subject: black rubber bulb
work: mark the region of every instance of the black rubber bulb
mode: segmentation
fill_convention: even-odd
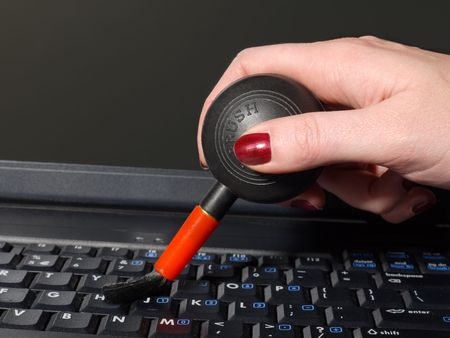
[[[205,157],[209,168],[214,177],[223,185],[229,189],[238,197],[254,202],[271,203],[283,201],[293,197],[299,194],[314,183],[320,172],[320,168],[289,174],[261,174],[246,167],[236,158],[233,149],[234,143],[245,131],[259,123],[267,120],[310,112],[324,110],[322,105],[309,90],[300,84],[287,78],[276,75],[264,74],[244,78],[232,84],[218,95],[207,112],[202,129],[202,144]]]
[[[223,91],[214,101],[206,114],[202,134],[202,145],[209,168],[218,181],[195,208],[154,265],[154,270],[140,278],[104,286],[103,293],[108,301],[115,303],[130,302],[140,298],[164,294],[170,288],[170,284],[178,275],[211,234],[222,218],[238,197],[252,201],[270,203],[286,200],[300,193],[313,183],[319,174],[320,168],[292,174],[274,175],[261,174],[247,168],[238,161],[234,154],[233,147],[236,140],[249,128],[266,120],[323,109],[319,101],[304,87],[288,79],[273,75],[258,75],[239,80]]]

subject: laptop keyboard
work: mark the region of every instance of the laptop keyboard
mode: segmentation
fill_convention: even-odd
[[[252,255],[241,253],[223,253],[199,252],[165,294],[140,300],[129,304],[108,304],[101,293],[103,285],[141,276],[151,270],[162,251],[147,249],[132,250],[122,247],[95,247],[76,245],[63,246],[41,243],[20,244],[0,242],[0,328],[46,331],[71,332],[80,334],[97,335],[151,337],[249,337],[364,338],[392,336],[404,338],[435,338],[450,337],[450,261],[448,253],[423,251],[414,252],[398,251],[374,252],[362,250],[337,253],[310,253],[291,255]]]

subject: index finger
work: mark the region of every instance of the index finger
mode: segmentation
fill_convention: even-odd
[[[367,92],[364,88],[370,88],[371,97],[384,97],[384,87],[370,85],[370,80],[388,82],[385,77],[379,74],[379,68],[372,65],[385,58],[367,58],[367,54],[372,54],[369,49],[377,49],[381,52],[387,53],[388,49],[379,47],[376,41],[384,41],[389,47],[389,42],[374,38],[370,39],[347,38],[328,41],[309,43],[281,44],[250,48],[239,53],[224,73],[205,101],[199,120],[197,140],[201,165],[206,165],[201,144],[201,134],[204,117],[209,107],[219,93],[232,83],[243,77],[257,74],[268,73],[277,74],[288,77],[301,83],[309,89],[321,100],[325,102],[358,108],[367,105]],[[395,73],[384,63],[387,73]],[[381,93],[376,93],[374,89],[378,89]]]

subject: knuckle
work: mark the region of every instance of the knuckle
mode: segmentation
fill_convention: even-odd
[[[317,120],[305,114],[299,123],[296,124],[293,135],[295,143],[298,149],[300,161],[306,166],[314,165],[316,163],[322,152],[323,138]]]

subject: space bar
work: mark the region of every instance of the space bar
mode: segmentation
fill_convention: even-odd
[[[69,333],[45,331],[22,330],[16,329],[12,329],[0,328],[0,338],[9,338],[13,337],[28,338],[91,338],[96,337],[91,334]]]

